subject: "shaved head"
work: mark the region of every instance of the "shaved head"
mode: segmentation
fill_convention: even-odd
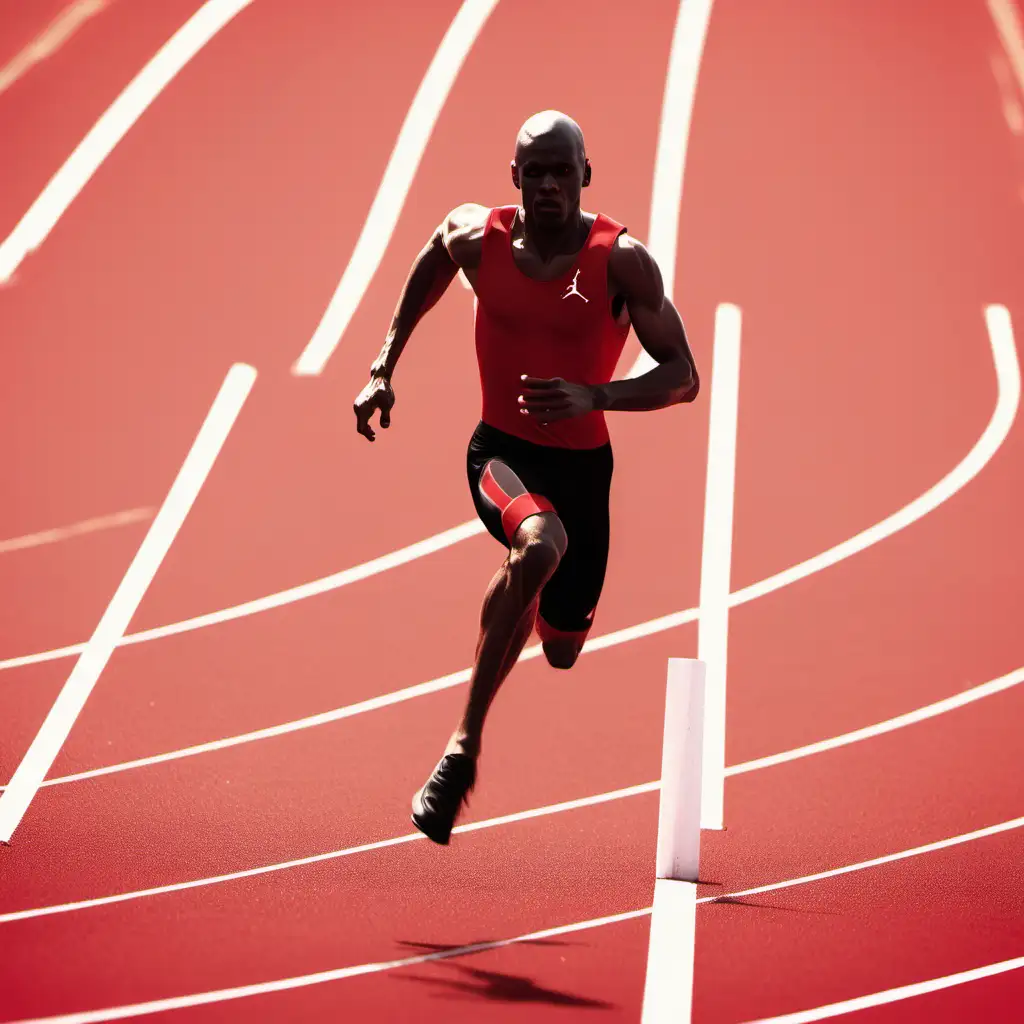
[[[513,184],[522,192],[523,208],[529,221],[536,227],[558,229],[571,219],[580,220],[580,190],[590,184],[591,168],[586,155],[582,130],[572,118],[556,110],[545,110],[530,117],[520,129],[516,139],[515,156],[511,166]]]
[[[522,149],[530,147],[535,141],[546,140],[573,144],[577,148],[581,161],[585,159],[585,148],[583,132],[580,127],[571,117],[557,110],[545,110],[531,116],[521,127],[516,139],[516,149],[517,157]]]

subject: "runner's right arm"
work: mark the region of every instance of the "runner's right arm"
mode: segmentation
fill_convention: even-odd
[[[390,424],[390,413],[395,401],[391,380],[397,362],[410,336],[421,319],[438,301],[461,267],[473,265],[474,250],[479,246],[486,209],[475,204],[464,204],[449,213],[416,258],[400,295],[384,345],[370,368],[370,380],[357,397],[354,404],[358,432],[373,442],[375,435],[370,423],[374,410],[380,410],[380,426],[386,429]]]

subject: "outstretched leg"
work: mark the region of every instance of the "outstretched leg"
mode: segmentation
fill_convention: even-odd
[[[445,844],[462,803],[475,780],[485,718],[496,693],[516,662],[533,628],[540,592],[557,567],[567,547],[567,537],[555,511],[539,510],[527,500],[520,500],[516,511],[516,499],[530,499],[525,487],[506,465],[495,460],[488,464],[493,493],[501,493],[513,515],[503,517],[511,545],[509,555],[492,580],[484,598],[476,657],[464,712],[435,771],[413,800],[413,822],[434,841]],[[516,517],[524,512],[526,517],[518,521]]]
[[[485,718],[496,692],[515,664],[533,628],[540,591],[557,567],[566,546],[564,530],[556,514],[547,512],[530,517],[519,527],[511,552],[486,592],[481,615],[481,629],[467,703],[461,720],[449,743],[449,752],[460,752],[475,758],[479,755]]]

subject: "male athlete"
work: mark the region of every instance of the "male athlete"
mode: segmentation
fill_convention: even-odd
[[[522,205],[488,209],[475,204],[460,205],[446,217],[416,259],[404,287],[385,342],[354,405],[358,431],[373,442],[372,414],[379,410],[381,428],[388,428],[395,398],[390,381],[397,362],[415,326],[462,269],[478,297],[475,332],[482,391],[482,417],[469,443],[467,465],[473,503],[488,531],[509,550],[485,595],[473,674],[464,714],[434,772],[413,799],[413,823],[433,841],[446,846],[464,799],[474,784],[485,715],[535,626],[549,664],[565,670],[574,664],[590,629],[604,580],[609,546],[609,494],[613,463],[604,411],[657,409],[694,399],[700,386],[680,315],[664,291],[660,270],[646,249],[612,218],[580,210],[581,189],[590,184],[592,172],[579,125],[558,111],[544,111],[526,121],[517,138],[511,171]],[[656,366],[634,379],[610,381],[631,325]]]

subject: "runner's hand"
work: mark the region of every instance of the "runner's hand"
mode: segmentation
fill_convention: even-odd
[[[563,378],[543,379],[522,375],[522,392],[518,399],[521,414],[529,416],[544,424],[559,420],[585,415],[595,409],[595,395],[589,386],[567,382]]]
[[[372,442],[375,438],[375,433],[369,422],[375,410],[380,412],[380,428],[387,429],[390,425],[390,414],[395,402],[395,395],[388,380],[382,377],[371,376],[370,380],[357,397],[353,406],[356,417],[356,430]]]

